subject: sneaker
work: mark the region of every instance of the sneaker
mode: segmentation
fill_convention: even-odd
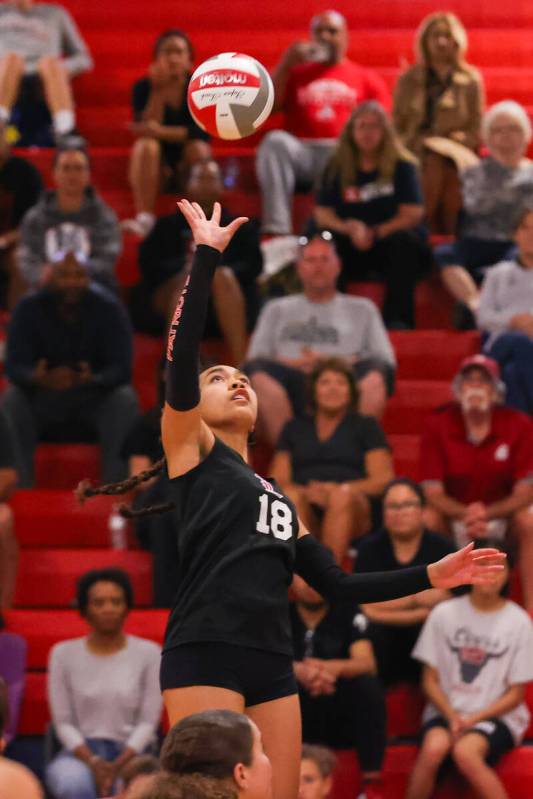
[[[156,220],[155,216],[148,214],[140,214],[136,217],[131,219],[126,219],[120,222],[121,229],[125,232],[131,233],[137,236],[138,238],[143,239],[151,232]]]
[[[278,235],[268,239],[264,239],[261,244],[261,248],[263,257],[263,271],[259,278],[260,282],[264,282],[274,275],[281,271],[285,266],[296,259],[298,250],[298,237],[293,235]]]

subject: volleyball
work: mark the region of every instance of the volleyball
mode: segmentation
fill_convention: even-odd
[[[272,109],[274,98],[274,88],[270,77],[265,67],[252,57],[240,53],[229,52],[219,54],[206,60],[196,69],[191,78],[188,89],[188,101],[190,112],[198,125],[213,136],[228,140],[240,139],[255,133],[266,120]]]

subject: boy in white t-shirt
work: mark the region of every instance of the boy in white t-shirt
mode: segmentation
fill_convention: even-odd
[[[412,773],[405,799],[426,799],[432,795],[439,768],[448,755],[481,799],[507,799],[508,795],[493,766],[502,755],[520,743],[529,724],[529,712],[524,700],[525,684],[533,679],[533,624],[526,612],[515,603],[505,598],[510,568],[510,564],[492,585],[474,586],[470,594],[443,602],[435,607],[426,621],[412,655],[424,664],[422,686],[428,701],[424,711],[420,751]]]

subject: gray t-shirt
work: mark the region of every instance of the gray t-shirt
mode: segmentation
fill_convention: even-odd
[[[333,299],[324,303],[310,302],[303,293],[269,301],[261,312],[249,346],[247,361],[259,357],[272,359],[287,358],[299,358],[303,349],[308,348],[329,356],[368,358],[376,358],[395,366],[395,356],[379,312],[370,300],[336,293]]]
[[[441,688],[455,711],[464,716],[481,711],[501,697],[512,685],[523,684],[533,680],[533,624],[527,613],[512,601],[508,601],[497,611],[484,613],[475,609],[467,595],[443,602],[433,609],[426,621],[413,651],[413,657],[435,669],[438,673]],[[529,723],[530,716],[527,706],[524,702],[500,718],[511,732],[517,744],[521,741]],[[441,714],[430,702],[424,710],[423,722]]]
[[[513,225],[518,209],[525,204],[533,202],[533,161],[525,159],[516,167],[507,167],[489,156],[475,166],[465,170],[462,176],[462,188],[464,219],[461,228],[461,235],[465,237],[474,237],[492,241],[506,241],[512,239]]]
[[[109,739],[141,752],[153,741],[160,720],[162,705],[159,684],[160,646],[145,639],[129,635],[124,648],[115,654],[104,656],[95,655],[88,650],[86,637],[69,640],[55,645],[50,652],[48,675],[48,690],[51,713],[58,737],[64,747],[71,751],[90,738]]]
[[[26,11],[18,9],[13,3],[0,3],[0,58],[9,53],[16,53],[25,59],[25,74],[36,74],[38,61],[45,56],[62,57],[64,66],[71,76],[92,68],[92,60],[87,47],[73,19],[65,9],[58,5],[38,2]]]
[[[482,329],[493,334],[501,333],[509,329],[510,320],[514,315],[525,313],[533,314],[533,269],[525,268],[515,261],[503,261],[491,267],[487,272],[481,288],[479,309],[477,315],[478,326]]]

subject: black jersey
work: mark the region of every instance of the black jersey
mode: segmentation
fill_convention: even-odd
[[[288,607],[288,588],[292,579],[298,526],[296,510],[290,500],[284,496],[277,485],[262,478],[232,449],[216,438],[214,447],[205,459],[184,475],[170,480],[170,491],[177,507],[179,574],[178,588],[166,631],[164,650],[189,642],[219,641],[288,654],[292,653],[291,631]]]

